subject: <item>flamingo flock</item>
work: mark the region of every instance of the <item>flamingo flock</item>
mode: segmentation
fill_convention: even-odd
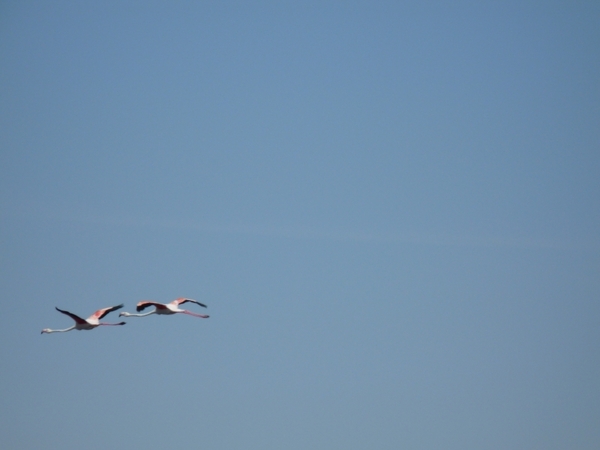
[[[126,312],[121,312],[118,317],[141,317],[148,316],[152,314],[163,315],[171,315],[181,313],[201,318],[209,318],[208,315],[199,314],[179,308],[179,305],[189,302],[194,303],[205,308],[208,306],[195,300],[187,298],[179,298],[165,304],[152,301],[141,301],[136,305],[136,309],[139,313],[148,307],[154,306],[154,309],[144,314],[133,314]],[[64,329],[54,329],[46,328],[41,331],[42,334],[46,333],[65,332],[73,330],[91,330],[99,326],[116,326],[125,325],[127,322],[111,323],[101,322],[99,321],[111,312],[121,308],[125,305],[121,304],[116,306],[109,307],[98,310],[86,319],[84,319],[70,312],[56,308],[56,310],[72,318],[75,322],[74,326]]]

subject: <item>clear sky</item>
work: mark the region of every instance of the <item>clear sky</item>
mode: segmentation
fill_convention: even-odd
[[[598,449],[600,445],[600,5],[597,1],[411,2],[32,2],[4,1],[0,6],[0,440],[1,448],[165,448],[330,450],[395,449]],[[54,306],[86,317],[99,308],[122,303],[131,313],[140,299],[167,302],[183,295],[207,304],[208,321],[188,316],[129,318],[126,326],[40,336],[41,328],[66,328],[73,323]],[[119,321],[115,312],[104,320]]]

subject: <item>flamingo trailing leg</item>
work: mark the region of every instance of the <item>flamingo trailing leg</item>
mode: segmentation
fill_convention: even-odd
[[[67,332],[73,330],[91,330],[99,326],[112,326],[125,325],[127,322],[111,323],[100,322],[100,320],[109,313],[123,307],[123,303],[121,305],[104,308],[97,311],[86,319],[84,319],[74,314],[56,307],[56,310],[72,318],[76,322],[73,326],[65,329],[55,330],[47,328],[43,329],[41,333]]]

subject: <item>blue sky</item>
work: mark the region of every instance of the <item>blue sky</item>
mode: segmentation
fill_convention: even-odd
[[[5,306],[0,321],[0,442],[3,448],[86,448],[406,449],[596,449],[600,443],[600,232],[600,7],[594,2],[191,2],[103,2],[99,4],[60,2],[4,2],[0,8],[0,295]],[[143,298],[166,302],[184,295],[208,304],[208,321],[188,316],[129,318],[126,326],[40,336],[41,328],[65,328],[72,324],[55,306],[86,317],[99,308],[122,303],[129,312]]]

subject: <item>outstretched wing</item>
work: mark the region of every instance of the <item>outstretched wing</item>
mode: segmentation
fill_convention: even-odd
[[[109,307],[96,311],[93,315],[88,318],[88,320],[94,320],[92,319],[98,320],[102,319],[104,317],[109,313],[113,311],[117,310],[123,307],[124,305],[125,304],[120,304],[120,305]]]
[[[83,324],[87,321],[78,316],[74,314],[64,310],[62,310],[57,307],[55,307],[56,310],[72,318],[75,322],[79,324]]]
[[[192,299],[186,298],[179,298],[175,300],[170,304],[179,305],[188,302],[194,303],[198,305],[206,308],[207,306],[204,304],[199,302]]]
[[[139,312],[143,311],[144,309],[150,306],[154,306],[158,309],[163,309],[167,307],[164,304],[156,302],[150,301],[141,301],[136,305],[136,310]]]

